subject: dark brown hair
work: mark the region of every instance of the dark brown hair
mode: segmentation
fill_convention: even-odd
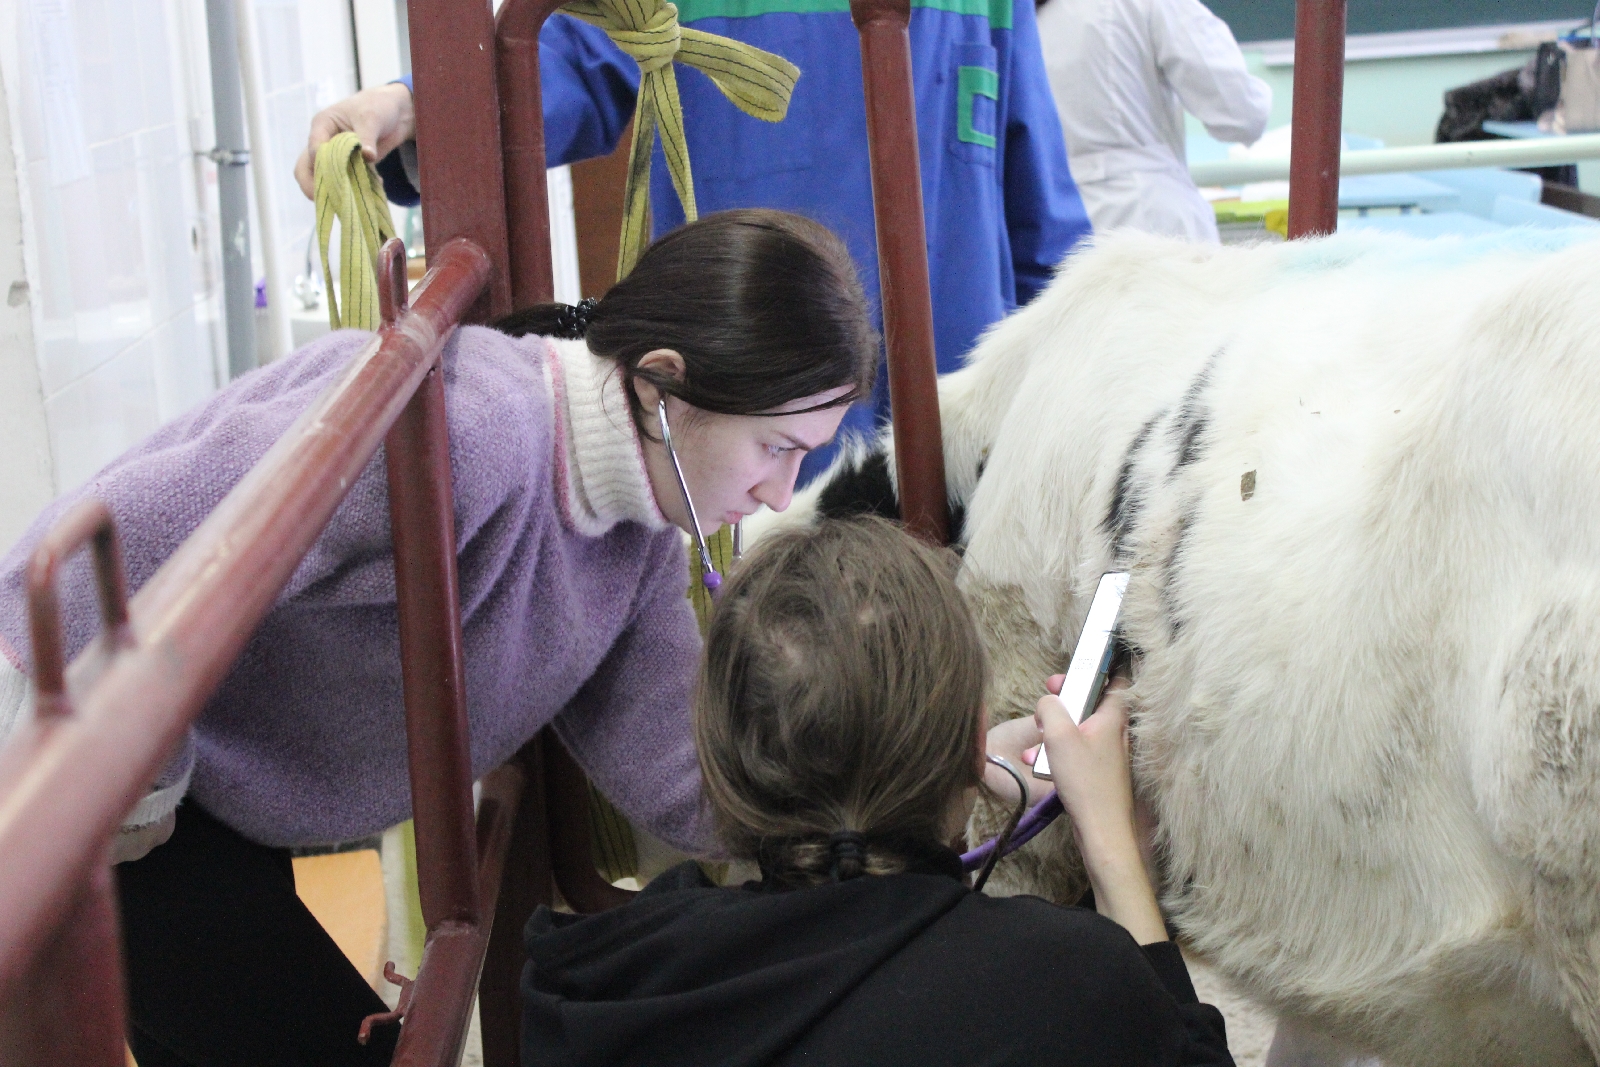
[[[590,311],[584,337],[593,352],[621,366],[635,423],[642,413],[631,383],[639,378],[701,410],[736,415],[762,414],[789,402],[848,385],[850,391],[826,406],[846,404],[869,396],[878,371],[879,345],[855,267],[843,242],[827,228],[800,216],[764,208],[715,213],[665,234],[647,249],[631,273],[610,289]],[[511,335],[556,334],[566,305],[544,304],[513,313],[494,325]],[[639,367],[640,358],[657,348],[675,350],[686,365],[682,380]]]
[[[798,883],[903,869],[907,856],[941,845],[950,806],[962,790],[980,785],[980,713],[989,675],[973,620],[953,580],[954,555],[928,547],[883,519],[866,517],[767,535],[734,571],[712,618],[693,708],[693,725],[706,796],[719,837],[734,857],[757,860],[767,875]],[[853,870],[840,870],[829,837],[850,830],[862,837]]]

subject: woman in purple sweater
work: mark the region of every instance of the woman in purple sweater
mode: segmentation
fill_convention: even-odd
[[[611,801],[656,836],[691,852],[710,846],[686,709],[700,642],[684,588],[690,511],[710,530],[765,506],[786,508],[802,456],[831,439],[849,403],[871,392],[879,348],[849,254],[835,235],[803,218],[766,210],[715,214],[663,237],[598,304],[529,308],[494,329],[462,327],[444,348],[473,775],[493,770],[548,723]],[[289,848],[368,837],[410,816],[386,479],[381,454],[368,464],[150,794],[127,818],[117,846],[134,1053],[141,1067],[387,1064],[399,1028],[380,1027],[366,1047],[354,1040],[361,1018],[385,1006],[295,897]],[[369,335],[342,331],[235,382],[192,413],[163,428],[47,509],[0,563],[0,737],[25,709],[31,660],[24,595],[25,564],[43,533],[80,498],[100,497],[118,521],[130,586],[137,590],[336,376]],[[63,618],[72,655],[96,628],[92,583],[81,558],[62,578]],[[687,490],[680,489],[657,414],[662,401]]]

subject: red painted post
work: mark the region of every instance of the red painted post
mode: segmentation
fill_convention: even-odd
[[[116,906],[111,884],[109,858],[103,855],[76,889],[64,898],[65,914],[42,940],[33,959],[26,963],[26,996],[0,998],[0,1062],[10,1067],[120,1067],[124,1057],[123,987]],[[90,499],[74,507],[46,534],[30,559],[27,581],[36,696],[33,728],[47,731],[70,723],[74,712],[67,691],[57,586],[60,567],[87,544],[91,547],[103,627],[87,651],[87,658],[103,662],[132,644],[120,543],[111,514],[101,501]]]
[[[521,1008],[520,979],[526,955],[521,936],[527,919],[539,905],[553,904],[553,886],[542,744],[551,739],[543,732],[525,745],[509,765],[521,772],[523,783],[503,868],[505,872],[480,981],[479,1008],[484,1067],[517,1067],[521,1062],[520,1035]]]
[[[412,992],[412,1000],[393,1059],[392,1067],[454,1067],[459,1064],[490,933],[483,923],[444,922],[431,929]],[[482,889],[477,911],[486,916],[496,913],[505,857],[509,850],[514,813],[519,809],[526,785],[521,769],[511,762],[485,776],[476,824],[476,882]]]
[[[470,748],[464,687],[453,509],[442,368],[432,368],[388,435],[385,444],[394,550],[412,801],[422,912],[429,929],[443,921],[478,921]]]
[[[543,23],[565,0],[505,0],[496,18],[497,70],[501,118],[501,150],[505,180],[506,210],[513,305],[518,309],[553,300],[553,268],[550,243],[546,165],[539,69],[538,36]]]
[[[500,150],[501,132],[497,84],[494,22],[489,0],[410,0],[408,10],[424,232],[429,253],[457,237],[468,237],[487,253],[494,269],[485,299],[471,309],[463,321],[487,321],[512,311],[511,271],[506,230],[506,199]]]
[[[1287,235],[1291,239],[1333,232],[1337,229],[1346,17],[1346,0],[1297,0],[1293,88],[1290,196]]]
[[[936,544],[948,543],[948,516],[933,327],[908,28],[910,16],[910,0],[851,0],[851,14],[860,36],[878,254],[901,515],[909,530]]]
[[[385,440],[412,801],[422,913],[429,929],[446,921],[475,922],[479,920],[469,732],[465,694],[452,485],[442,363],[435,363],[391,429]],[[406,300],[405,276],[393,268],[404,261],[403,245],[396,239],[386,245],[379,270],[386,329],[391,329]]]
[[[124,1001],[116,904],[109,863],[102,857],[79,887],[67,918],[32,963],[23,994],[0,1000],[0,1063],[8,1067],[125,1067]]]

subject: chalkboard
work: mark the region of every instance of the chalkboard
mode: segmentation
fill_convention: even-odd
[[[1397,32],[1571,19],[1575,23],[1588,18],[1595,8],[1592,0],[1348,0],[1347,33],[1354,34]],[[1229,24],[1239,42],[1287,39],[1294,36],[1295,0],[1201,0]]]

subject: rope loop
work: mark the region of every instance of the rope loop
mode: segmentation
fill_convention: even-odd
[[[617,277],[627,276],[648,243],[648,199],[651,158],[658,126],[669,173],[688,222],[698,217],[680,100],[673,62],[683,62],[703,72],[734,105],[754,117],[772,123],[783,119],[801,71],[787,60],[747,44],[679,25],[677,7],[667,0],[571,0],[560,11],[603,29],[616,45],[640,65],[641,79],[624,194],[624,213]]]
[[[388,204],[375,171],[362,153],[360,142],[354,132],[342,132],[323,144],[316,154],[314,172],[316,227],[328,303],[330,327],[376,330],[382,322],[375,263],[383,243],[395,236]],[[329,248],[334,219],[340,223],[340,259],[339,286],[336,294],[329,262]]]

